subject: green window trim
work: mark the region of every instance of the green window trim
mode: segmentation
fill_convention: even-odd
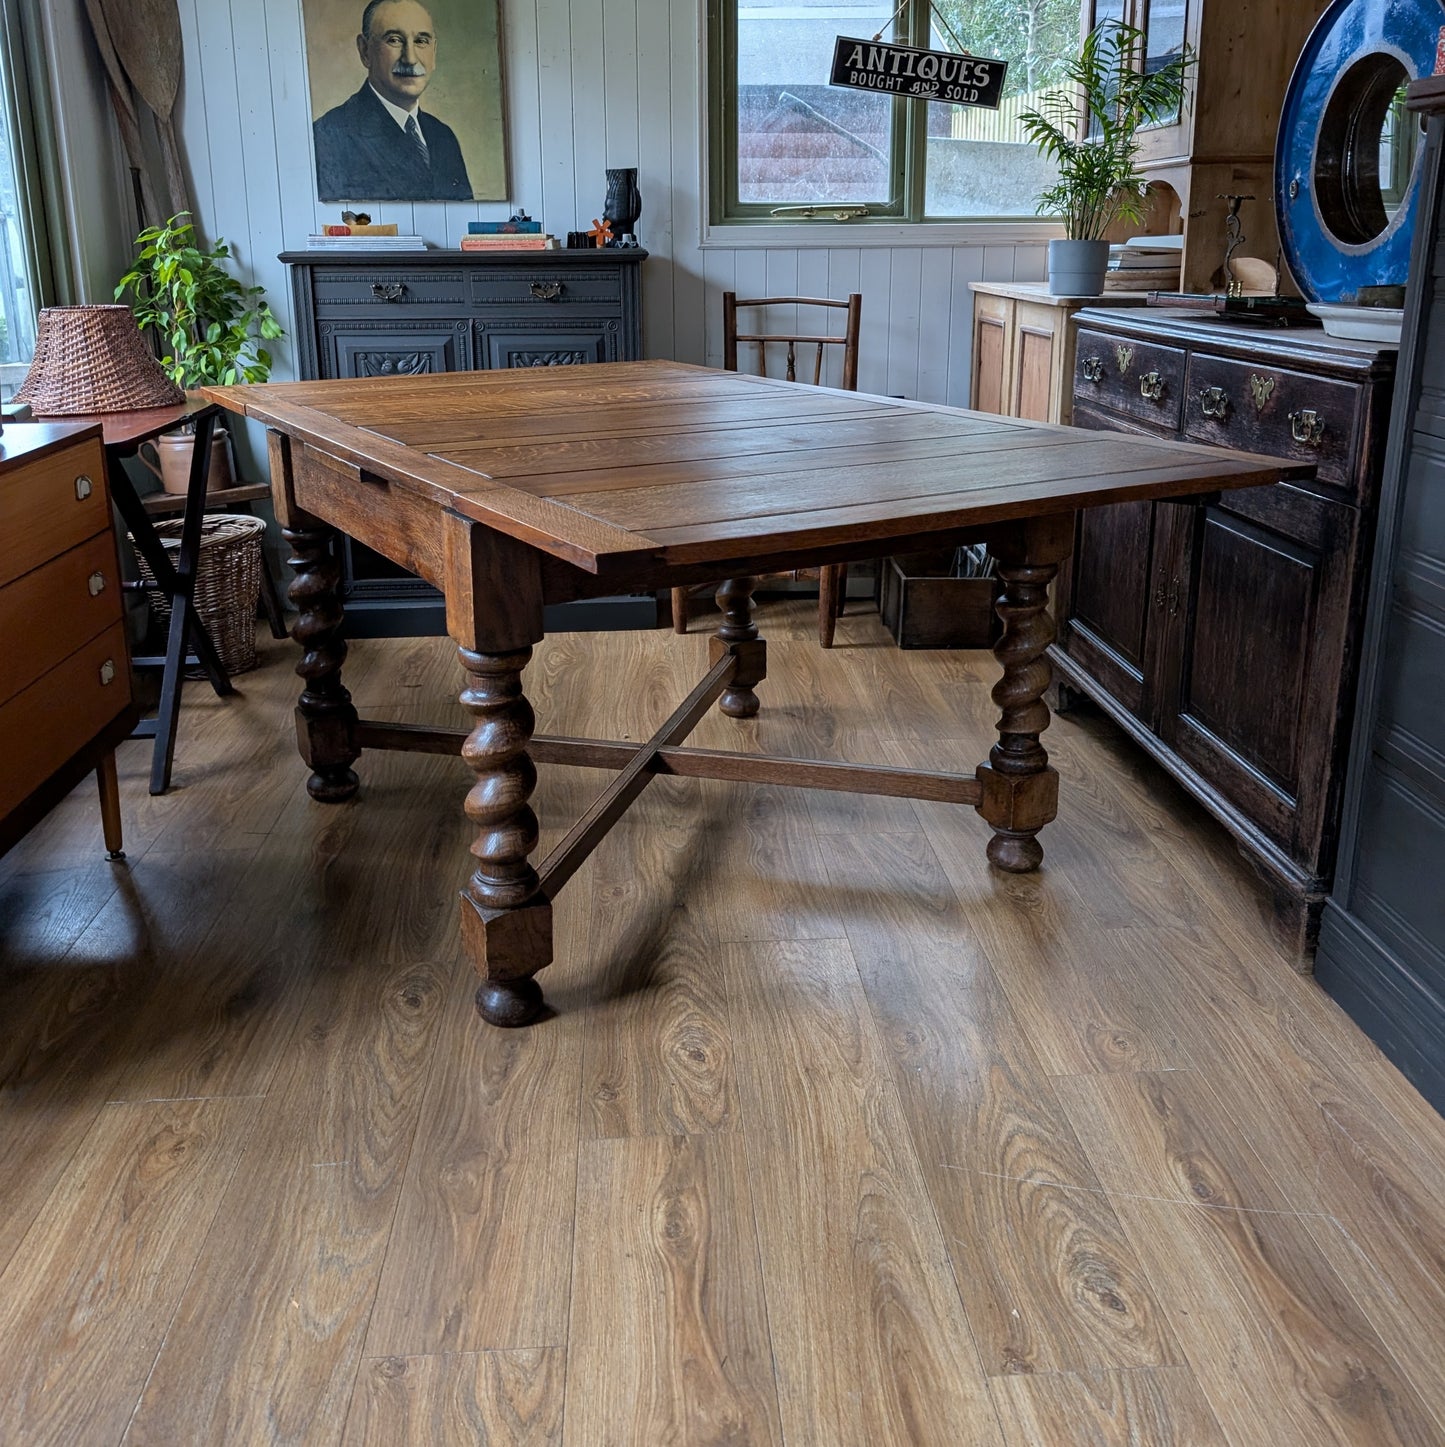
[[[707,0],[706,111],[707,212],[702,229],[705,243],[726,245],[725,234],[788,227],[798,230],[827,227],[832,232],[906,226],[958,232],[970,227],[1016,232],[1019,242],[1045,240],[1059,234],[1057,218],[1037,215],[1032,209],[1032,195],[1023,198],[1028,209],[986,213],[930,212],[925,188],[929,165],[928,101],[896,96],[891,102],[889,198],[866,202],[867,215],[839,216],[852,208],[849,203],[747,202],[740,200],[739,155],[738,15],[740,0]],[[907,0],[890,36],[899,43],[926,48],[931,44],[932,10],[929,0]],[[804,215],[810,204],[815,215]]]

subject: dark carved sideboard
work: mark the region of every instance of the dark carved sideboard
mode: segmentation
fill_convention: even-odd
[[[339,250],[284,252],[280,258],[290,268],[298,373],[303,379],[368,377],[528,366],[548,366],[639,359],[641,355],[641,250],[572,250],[471,253],[448,249],[401,254]],[[440,634],[446,630],[441,596],[430,586],[359,544],[346,540],[342,562],[348,632],[354,636]],[[564,605],[571,617],[550,620],[550,628],[614,628],[655,626],[656,600],[640,597]]]
[[[1076,426],[1139,432],[1315,462],[1316,481],[1233,492],[1203,504],[1132,504],[1093,510],[1081,519],[1074,556],[1057,589],[1060,635],[1052,654],[1063,685],[1092,697],[1229,829],[1272,888],[1279,931],[1304,964],[1312,950],[1338,847],[1344,767],[1350,731],[1363,609],[1397,350],[1327,338],[1320,329],[1261,330],[1178,312],[1087,310],[1079,313],[1073,396]]]

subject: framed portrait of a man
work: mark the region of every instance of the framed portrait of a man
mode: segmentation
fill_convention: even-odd
[[[340,202],[504,200],[508,199],[500,31],[500,0],[302,0],[319,200]]]

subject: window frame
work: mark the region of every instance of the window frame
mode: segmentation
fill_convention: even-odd
[[[1036,244],[1063,236],[1063,225],[1053,217],[976,217],[927,214],[925,203],[928,134],[925,108],[930,103],[905,97],[894,97],[891,169],[899,195],[884,207],[870,202],[868,215],[839,221],[831,214],[849,204],[823,205],[817,218],[771,214],[774,209],[791,203],[744,203],[738,199],[737,96],[737,0],[703,0],[705,49],[702,95],[703,162],[707,173],[701,245],[718,247],[799,245],[803,247],[870,244],[883,245]],[[910,0],[897,31],[898,43],[927,47],[931,11],[927,0]]]
[[[49,244],[53,234],[63,234],[64,221],[57,209],[58,189],[52,182],[59,168],[45,59],[42,18],[35,0],[0,0],[0,66],[3,70],[4,115],[16,171],[17,195],[28,280],[32,283],[37,309],[60,304],[74,294],[67,254]],[[29,363],[5,364],[23,374]]]

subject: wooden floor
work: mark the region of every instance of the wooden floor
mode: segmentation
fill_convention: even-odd
[[[330,809],[308,801],[291,731],[292,645],[271,643],[233,701],[188,687],[172,793],[146,796],[147,745],[121,749],[129,866],[106,863],[88,786],[0,864],[0,1435],[5,1444],[560,1443],[576,1447],[767,1443],[836,1447],[1130,1444],[1255,1447],[1445,1443],[1445,1126],[1310,981],[1292,974],[1260,923],[1257,896],[1225,837],[1098,717],[1058,721],[1047,737],[1064,781],[1042,875],[992,874],[971,809],[660,779],[568,887],[557,909],[558,961],[542,977],[557,1015],[521,1033],[482,1026],[458,948],[455,891],[466,869],[465,766],[445,758],[367,755],[359,801]],[[814,607],[804,600],[763,610],[774,652],[758,721],[706,720],[697,743],[972,770],[991,738],[987,655],[897,652],[869,613],[844,618],[833,653],[810,642]],[[528,675],[543,730],[644,738],[703,670],[702,621],[694,634],[561,635],[541,647]],[[456,665],[442,640],[355,644],[346,677],[366,714],[458,723]],[[537,802],[552,839],[584,808],[600,777],[548,769]]]

